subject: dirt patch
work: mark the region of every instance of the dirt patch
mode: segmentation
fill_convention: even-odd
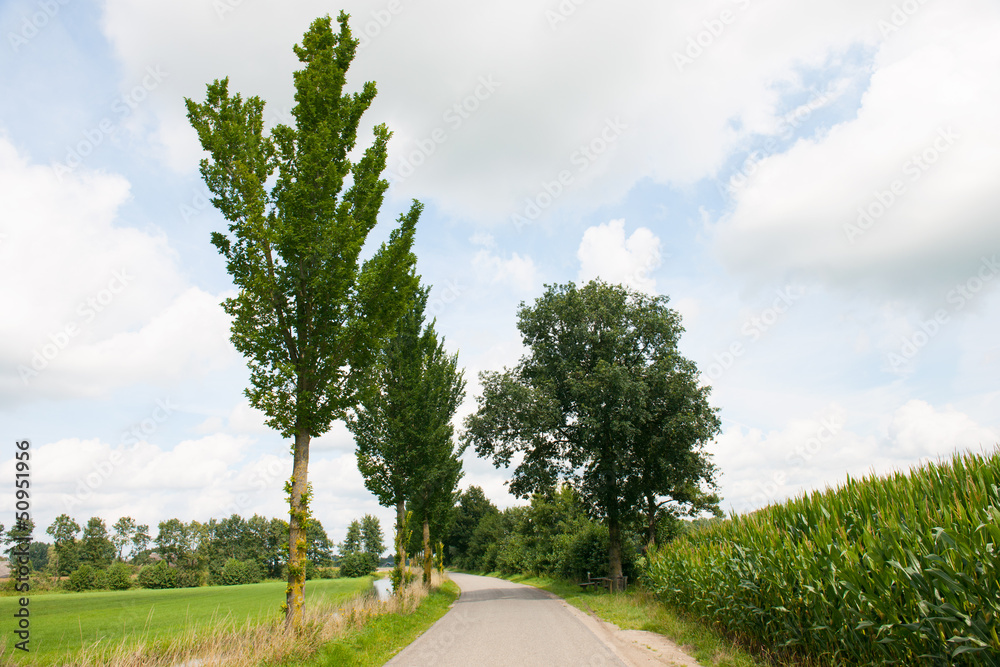
[[[699,663],[679,646],[662,635],[651,632],[636,630],[622,630],[612,623],[604,621],[592,613],[588,614],[568,603],[562,603],[570,610],[624,662],[632,667],[640,667],[670,665],[677,667],[701,667]]]

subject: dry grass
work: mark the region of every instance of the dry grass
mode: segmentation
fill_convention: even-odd
[[[392,613],[409,614],[418,607],[430,590],[417,581],[383,603],[371,592],[362,593],[345,603],[336,604],[325,600],[305,605],[301,630],[295,633],[286,632],[283,619],[254,624],[247,622],[240,625],[226,619],[219,619],[209,629],[191,630],[168,640],[153,640],[143,636],[129,638],[116,644],[94,644],[67,658],[67,662],[6,662],[2,664],[33,665],[40,664],[79,667],[246,667],[304,659],[315,653],[322,645],[351,631],[359,629],[375,616]],[[432,587],[440,586],[440,579],[436,571]],[[10,655],[0,647],[0,660]]]

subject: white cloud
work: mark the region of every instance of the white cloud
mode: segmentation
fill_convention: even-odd
[[[997,430],[979,425],[967,415],[951,407],[937,409],[924,401],[910,400],[894,410],[878,435],[862,433],[848,428],[850,412],[833,403],[819,414],[806,418],[789,420],[783,429],[766,432],[759,429],[739,426],[727,429],[709,448],[723,473],[720,482],[724,505],[742,512],[807,492],[842,485],[849,475],[856,477],[872,474],[883,475],[938,460],[955,452],[989,450],[1000,438]]]
[[[118,210],[129,197],[129,183],[120,176],[81,168],[60,174],[55,168],[29,164],[4,137],[0,137],[0,197],[6,208],[5,238],[0,245],[0,281],[18,287],[0,293],[0,310],[6,314],[0,325],[0,363],[9,369],[0,383],[0,394],[16,402],[42,396],[92,396],[137,381],[166,383],[235,362],[235,353],[228,341],[228,319],[219,305],[220,298],[185,286],[166,236],[118,224]]]
[[[353,17],[355,35],[374,25],[353,66],[351,81],[375,80],[381,92],[363,125],[386,121],[395,133],[390,148],[389,170],[401,173],[402,160],[418,164],[409,177],[393,186],[396,197],[432,198],[451,212],[483,221],[505,221],[565,172],[571,177],[554,205],[572,207],[613,202],[644,176],[660,182],[690,183],[714,173],[745,137],[774,127],[779,117],[777,86],[804,87],[801,71],[822,68],[853,47],[878,41],[877,20],[891,15],[893,2],[856,0],[805,7],[781,0],[725,1],[687,5],[653,2],[582,6],[553,24],[547,8],[529,0],[506,2],[502,11],[453,0],[418,9],[404,3],[382,28],[373,22],[373,13],[387,10],[382,0],[352,0],[343,5]],[[166,6],[114,0],[105,4],[103,27],[123,65],[126,81],[133,81],[152,63],[170,74],[140,111],[155,118],[170,164],[194,170],[199,153],[177,100],[184,96],[201,99],[207,82],[229,74],[232,90],[263,96],[277,113],[292,106],[291,71],[299,66],[291,51],[312,19],[331,10],[321,2],[302,2],[289,7],[274,0],[241,4],[221,18],[200,0],[181,0]],[[726,10],[735,16],[686,67],[678,67],[677,56]],[[612,73],[595,85],[594,72]],[[620,129],[608,135],[608,122]]]
[[[736,192],[734,210],[715,228],[717,245],[725,263],[742,274],[761,280],[788,279],[789,274],[835,284],[852,290],[861,287],[893,296],[940,301],[949,287],[974,275],[983,256],[1000,248],[1000,228],[995,224],[1000,197],[994,183],[1000,170],[1000,133],[993,112],[1000,102],[1000,82],[994,74],[1000,66],[1000,44],[993,38],[1000,27],[1000,12],[993,3],[968,0],[954,3],[925,5],[882,44],[874,60],[872,77],[856,117],[811,140],[801,140],[788,151],[763,159],[745,186]]]
[[[479,279],[489,284],[507,284],[515,289],[526,292],[532,290],[538,282],[537,271],[531,258],[527,256],[523,257],[515,252],[508,260],[494,254],[490,250],[484,249],[477,252],[472,260],[473,267]]]
[[[997,431],[976,424],[970,417],[949,406],[940,412],[926,402],[914,399],[909,401],[895,412],[888,428],[888,436],[893,445],[890,451],[893,455],[916,459],[928,458],[933,459],[966,449],[980,450],[992,447],[1000,442],[1000,435]]]
[[[624,220],[618,219],[605,224],[591,227],[585,231],[577,253],[581,266],[577,280],[584,282],[598,278],[610,283],[620,283],[632,288],[651,293],[656,292],[655,279],[649,276],[661,264],[660,240],[649,228],[639,227],[626,239],[624,229]]]

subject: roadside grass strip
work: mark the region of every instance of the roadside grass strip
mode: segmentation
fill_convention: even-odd
[[[368,619],[361,625],[321,648],[314,658],[304,663],[280,663],[284,666],[303,665],[308,667],[381,666],[410,644],[446,613],[460,594],[459,587],[452,581],[446,580],[421,600],[417,600],[412,609],[399,609],[392,613],[383,613]]]

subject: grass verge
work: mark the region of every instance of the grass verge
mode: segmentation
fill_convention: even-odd
[[[309,667],[369,666],[374,667],[383,665],[396,654],[411,643],[446,613],[460,593],[458,586],[450,580],[445,580],[413,609],[384,614],[371,618],[360,627],[327,644],[310,661],[294,664]],[[281,663],[289,666],[293,663]]]
[[[537,587],[557,595],[584,612],[596,614],[600,619],[613,623],[623,629],[647,631],[663,635],[680,646],[701,664],[707,667],[770,667],[773,663],[764,658],[753,655],[702,622],[688,618],[665,606],[650,593],[638,590],[612,594],[596,591],[583,591],[576,582],[545,577],[518,575],[508,576],[490,572],[490,575]]]

